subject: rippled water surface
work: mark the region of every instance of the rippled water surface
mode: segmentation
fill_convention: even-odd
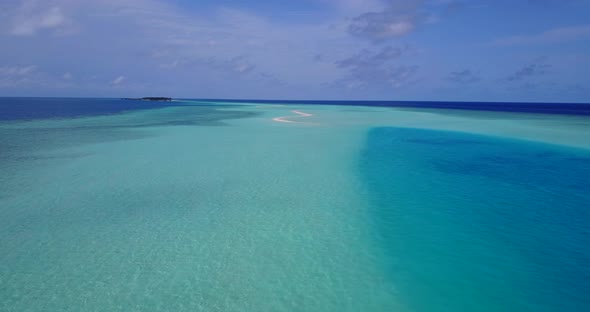
[[[590,150],[588,117],[485,112],[453,114],[383,107],[300,105],[293,103],[226,103],[189,101],[149,107],[118,107],[116,99],[107,110],[95,102],[78,113],[67,109],[87,102],[45,101],[25,104],[29,107],[59,105],[66,113],[18,116],[22,101],[41,101],[37,99],[1,100],[2,112],[13,110],[11,117],[0,118],[0,176],[0,311],[545,311],[583,311],[590,307],[586,290],[590,289],[590,209]]]

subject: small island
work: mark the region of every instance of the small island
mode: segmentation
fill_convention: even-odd
[[[124,98],[124,100],[133,100],[150,101],[172,101],[172,98],[168,97],[145,97],[141,98]]]

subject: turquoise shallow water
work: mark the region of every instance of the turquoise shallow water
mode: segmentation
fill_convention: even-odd
[[[587,117],[541,117],[516,114],[454,117],[430,112],[400,111],[384,108],[250,104],[226,106],[221,104],[182,106],[114,113],[110,115],[0,122],[0,311],[515,311],[579,311],[588,309],[589,251],[588,180],[590,176],[590,157],[584,137],[589,125]],[[298,117],[292,110],[302,111],[313,116]]]

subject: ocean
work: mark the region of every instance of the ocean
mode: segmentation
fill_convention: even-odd
[[[112,99],[0,98],[0,311],[576,311],[590,310],[590,129],[589,104],[446,103],[183,100],[172,102],[147,102]]]

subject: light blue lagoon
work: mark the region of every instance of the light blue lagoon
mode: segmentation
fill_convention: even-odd
[[[184,101],[171,106],[113,112],[108,115],[84,114],[0,120],[0,311],[584,311],[590,309],[590,117],[408,108]]]

